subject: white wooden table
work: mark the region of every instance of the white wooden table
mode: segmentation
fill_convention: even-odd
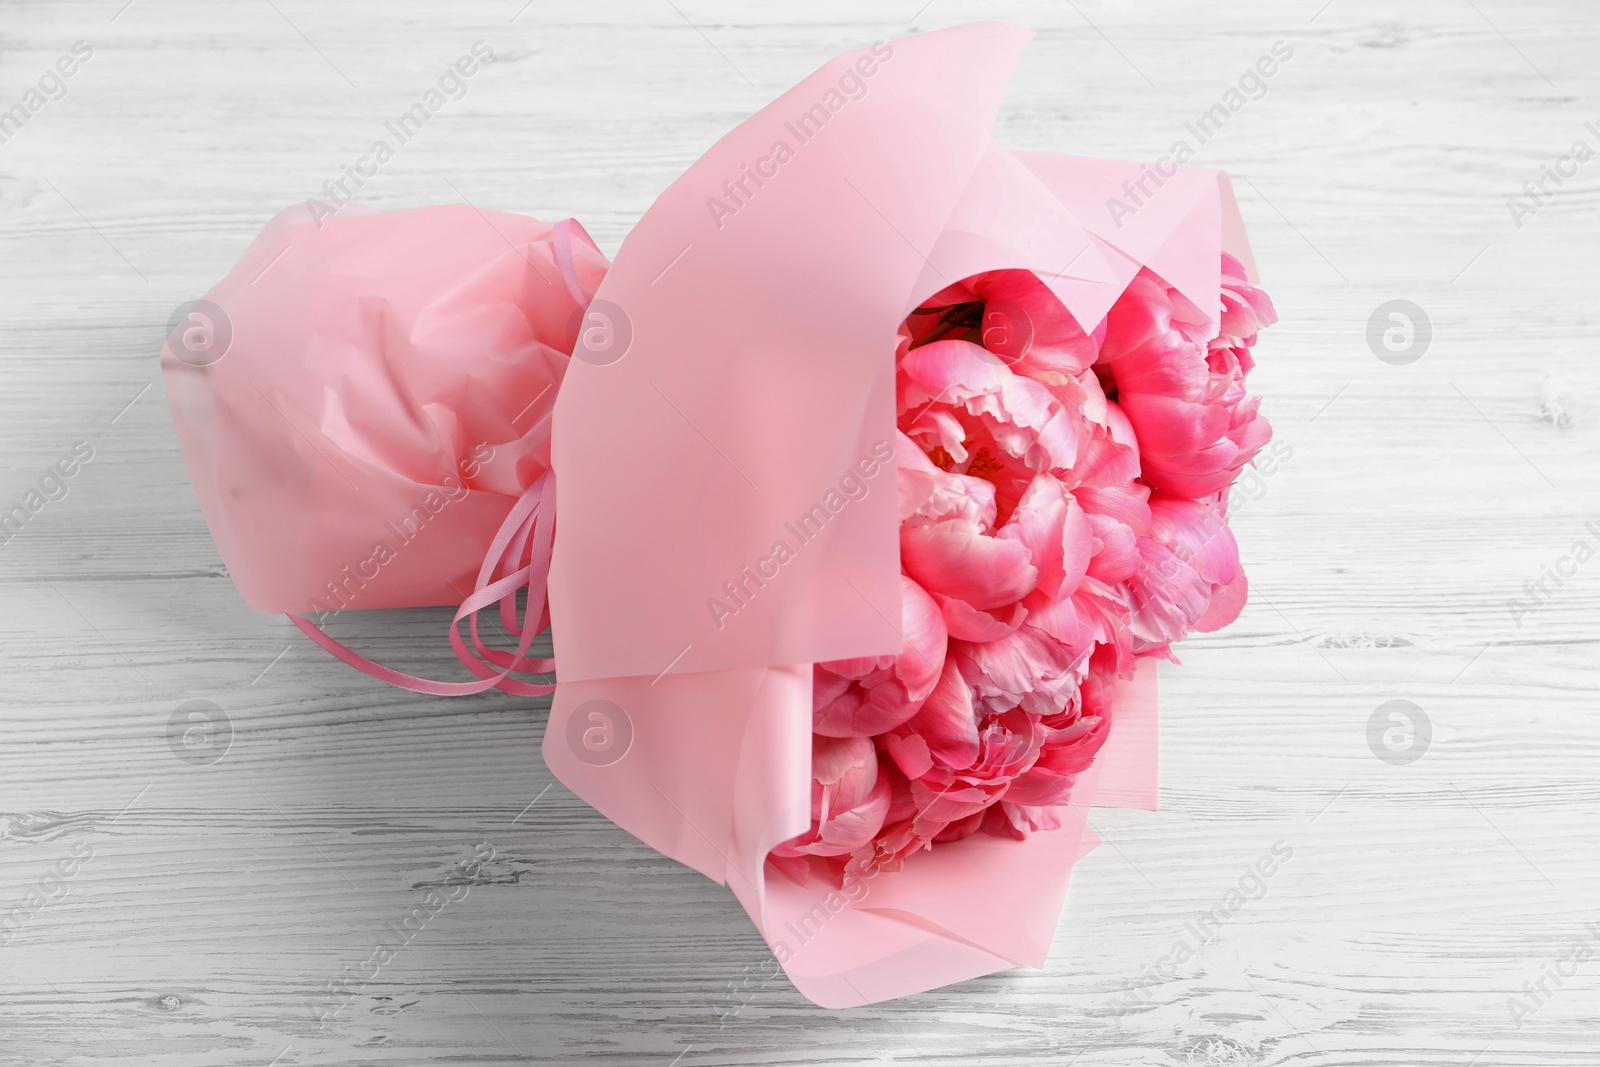
[[[1600,148],[1596,12],[1577,0],[1113,2],[736,4],[730,0],[395,0],[379,5],[171,0],[0,3],[0,110],[12,106],[80,39],[93,53],[0,149],[0,510],[10,509],[80,442],[94,453],[0,550],[0,924],[0,1064],[399,1064],[1058,1064],[1593,1065],[1600,1061],[1600,959],[1582,960],[1600,869],[1599,719],[1600,564],[1569,555],[1575,539],[1600,546],[1600,376],[1595,363],[1600,160],[1585,162],[1517,226],[1506,200],[1584,141]],[[1049,964],[852,1012],[815,1009],[782,981],[754,985],[737,1016],[718,1018],[769,953],[728,891],[649,851],[556,784],[538,757],[544,707],[500,694],[449,703],[390,690],[327,659],[281,619],[253,615],[226,577],[189,489],[156,371],[167,315],[220,277],[271,213],[312,196],[478,39],[499,58],[361,191],[380,210],[455,200],[584,223],[609,252],[667,183],[720,134],[833,54],[876,40],[987,17],[1036,28],[997,131],[1014,148],[1156,159],[1278,39],[1294,54],[1196,155],[1232,172],[1281,323],[1263,336],[1255,385],[1291,454],[1234,519],[1255,588],[1236,625],[1183,646],[1184,667],[1164,672],[1163,810],[1095,812],[1106,845],[1079,867]],[[498,856],[324,1026],[307,1005],[485,840]],[[384,661],[444,672],[443,611],[342,616],[335,629]],[[214,702],[232,722],[231,748],[210,766],[174,758],[167,722],[190,699]],[[1394,298],[1420,305],[1433,329],[1423,358],[1395,366],[1368,347],[1368,316]],[[1413,701],[1432,725],[1422,758],[1401,765],[1369,746],[1368,719],[1388,700]],[[1174,948],[1277,841],[1293,855],[1186,963]]]

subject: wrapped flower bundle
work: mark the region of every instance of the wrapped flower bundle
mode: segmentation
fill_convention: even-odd
[[[304,205],[281,213],[194,312],[206,327],[175,331],[162,358],[167,391],[192,481],[229,574],[255,609],[286,613],[317,644],[381,680],[433,695],[554,693],[542,754],[555,776],[625,830],[734,890],[800,992],[826,1007],[870,1003],[1046,958],[1074,864],[1095,845],[1084,816],[1091,804],[1153,807],[1156,794],[1154,662],[1188,633],[1226,626],[1242,609],[1247,586],[1226,518],[1226,491],[1271,433],[1245,386],[1258,328],[1272,323],[1225,174],[1213,171],[1007,151],[988,136],[1026,32],[986,23],[877,45],[837,58],[730,132],[658,198],[609,263],[579,226],[454,205],[386,214]],[[476,681],[430,681],[372,663],[324,631],[344,608],[455,605],[448,639]],[[476,615],[493,608],[519,645],[513,653],[485,643]],[[529,653],[548,625],[554,657]]]

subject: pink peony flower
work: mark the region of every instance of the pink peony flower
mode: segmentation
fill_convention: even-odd
[[[1206,342],[1198,325],[1204,316],[1147,270],[1139,273],[1111,310],[1099,358],[1116,387],[1117,401],[1129,418],[1139,442],[1143,479],[1153,487],[1179,496],[1201,498],[1225,489],[1270,437],[1270,425],[1258,413],[1259,399],[1244,392],[1244,378],[1254,364],[1250,352],[1258,329],[1277,320],[1269,299],[1245,280],[1240,263],[1224,255],[1221,335]]]
[[[1054,469],[1069,469],[1075,462],[1086,431],[1081,411],[1071,409],[1048,385],[1018,374],[980,346],[967,341],[943,339],[915,348],[902,341],[899,408],[902,430],[944,470],[981,478],[993,483],[1002,521],[1016,505],[1034,475]]]
[[[1084,332],[1059,300],[1032,272],[1021,270],[998,270],[983,274],[938,292],[907,320],[906,335],[913,348],[948,336],[978,344],[1015,372],[1050,385],[1079,374],[1094,363],[1099,341]]]
[[[951,637],[976,641],[996,640],[1016,630],[1026,616],[1026,597],[1055,598],[1075,589],[1087,570],[1091,551],[1088,518],[1071,493],[1050,472],[1034,475],[1001,525],[996,488],[992,481],[968,474],[945,473],[914,448],[901,450],[906,477],[918,479],[929,488],[920,503],[902,517],[901,539],[902,566],[937,602]]]
[[[980,832],[1013,837],[1059,826],[1058,809],[1109,733],[1109,681],[1114,672],[1114,655],[1096,656],[1083,683],[1064,690],[1050,714],[1039,715],[1017,706],[995,714],[975,715],[971,695],[958,673],[948,664],[935,693],[915,718],[879,741],[890,759],[882,768],[891,778],[891,805],[871,856],[857,852],[851,862],[856,866],[895,871],[916,850]]]

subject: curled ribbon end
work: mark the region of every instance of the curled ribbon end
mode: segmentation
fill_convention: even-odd
[[[308,619],[293,614],[287,617],[316,644],[351,667],[396,687],[435,696],[464,696],[495,688],[515,695],[538,696],[554,693],[555,683],[531,683],[510,677],[514,673],[549,673],[555,669],[554,659],[533,659],[526,656],[534,638],[549,626],[547,590],[554,531],[554,471],[546,471],[523,493],[507,515],[489,546],[472,593],[461,603],[450,625],[450,643],[459,660],[480,680],[475,682],[445,682],[407,674],[371,661],[330,636]],[[490,648],[482,641],[478,628],[477,613],[498,602],[506,630],[521,639],[515,654]],[[460,632],[459,623],[467,618],[473,646],[469,649]],[[517,595],[527,590],[522,616],[517,615]]]

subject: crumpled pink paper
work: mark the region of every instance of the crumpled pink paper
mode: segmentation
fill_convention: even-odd
[[[579,326],[579,309],[555,264],[551,226],[523,216],[453,204],[383,215],[351,207],[320,221],[307,205],[296,205],[271,220],[227,277],[205,296],[227,319],[209,326],[232,333],[226,351],[176,354],[179,330],[162,351],[163,379],[191,480],[220,553],[243,596],[258,611],[275,613],[458,604],[467,596],[496,529],[520,494],[548,468],[552,410]],[[577,277],[591,296],[606,268],[604,256],[578,240],[573,245]]]
[[[550,226],[517,216],[459,206],[316,221],[302,208],[279,215],[210,298],[233,319],[233,348],[204,368],[164,354],[167,390],[195,488],[222,555],[246,599],[263,612],[459,603],[511,502],[553,464],[557,521],[549,598],[559,682],[542,747],[548,766],[568,786],[632,835],[733,889],[800,992],[825,1007],[847,1007],[898,997],[1015,966],[1042,966],[1056,930],[1073,864],[1095,845],[1084,818],[1091,804],[1155,807],[1156,673],[1148,661],[1118,692],[1109,742],[1074,788],[1065,827],[1018,841],[978,835],[938,846],[848,889],[795,885],[765,864],[768,850],[809,827],[812,662],[899,653],[899,562],[893,466],[869,461],[894,444],[894,330],[912,308],[947,284],[991,268],[1033,269],[1089,332],[1144,265],[1217,320],[1220,251],[1252,264],[1228,181],[1220,172],[1181,167],[1154,184],[1145,165],[1004,150],[988,137],[1010,74],[1030,35],[1015,26],[982,23],[864,48],[835,59],[725,136],[655,201],[609,266],[588,246],[572,244],[586,312],[561,281]],[[1147,193],[1131,216],[1106,205],[1142,180]],[[709,608],[732,585],[743,591],[732,618]],[[866,493],[844,495],[841,477],[858,474]]]

